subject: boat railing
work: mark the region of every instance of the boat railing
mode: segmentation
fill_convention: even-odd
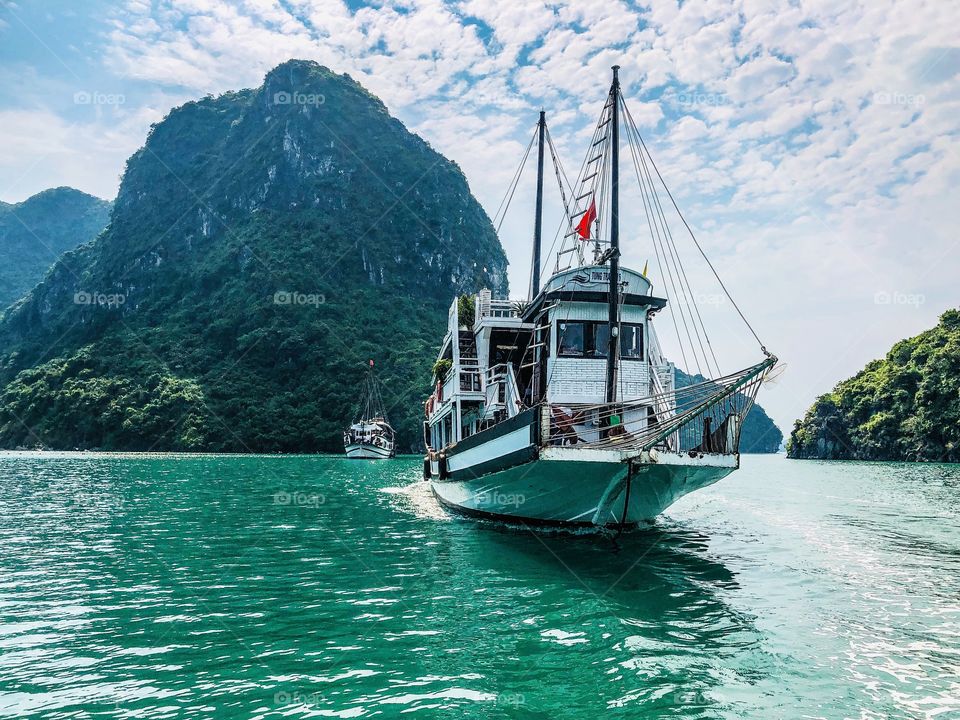
[[[455,370],[449,371],[443,381],[435,389],[425,402],[425,414],[428,419],[442,407],[445,402],[454,398],[457,393],[483,393],[483,374],[479,366],[479,360],[475,358],[461,358],[459,365]]]
[[[489,306],[482,315],[484,317],[505,318],[516,317],[517,314],[513,305],[510,301],[504,300],[492,300]]]
[[[492,411],[505,410],[507,417],[512,417],[519,412],[521,405],[520,395],[513,366],[508,363],[502,363],[493,366],[487,370],[485,378],[485,407]]]
[[[479,360],[476,358],[461,358],[459,372],[459,388],[461,392],[478,393],[483,391],[482,377],[482,373],[479,366]]]
[[[651,366],[652,399],[654,412],[658,422],[662,422],[672,417],[676,410],[676,399],[674,395],[666,390],[663,384],[657,367]],[[679,437],[677,432],[665,437],[662,442],[664,449],[670,450],[679,447]]]
[[[477,295],[476,312],[476,318],[478,322],[482,318],[498,318],[498,319],[519,317],[515,303],[507,299],[493,299],[489,290],[483,290]]]
[[[507,388],[508,416],[511,417],[520,412],[523,404],[516,378],[513,365],[508,365],[507,374]]]
[[[546,413],[550,420],[549,443],[555,445],[574,445],[578,447],[618,450],[634,453],[654,449],[695,454],[733,454],[738,452],[742,422],[751,408],[760,384],[776,361],[771,355],[767,360],[733,374],[680,388],[656,392],[646,398],[612,403],[563,405],[550,405]],[[662,408],[669,412],[658,412],[657,408]]]
[[[651,324],[649,324],[648,340],[649,346],[649,352],[648,354],[651,365],[664,365],[668,362],[665,357],[661,348],[657,334]]]

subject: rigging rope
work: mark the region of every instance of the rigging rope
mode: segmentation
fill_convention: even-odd
[[[560,190],[561,198],[564,208],[564,213],[555,233],[549,250],[543,257],[551,256],[565,224],[568,224],[571,214],[564,190],[564,182],[572,196],[573,188],[569,181],[560,160],[549,131],[549,127],[545,127],[545,135],[550,151],[555,173]],[[545,275],[548,271],[548,263],[542,262],[539,280],[540,287],[544,286]]]
[[[700,331],[696,324],[691,302],[692,292],[688,293],[683,283],[682,263],[678,260],[679,254],[671,242],[668,228],[665,217],[657,211],[658,205],[655,186],[649,180],[649,175],[643,174],[648,180],[647,184],[640,180],[645,199],[645,210],[649,213],[653,213],[653,221],[664,255],[664,262],[667,268],[671,286],[677,299],[676,305],[687,336],[698,373],[703,374],[697,349],[698,344],[705,364],[708,369],[707,374],[711,374],[708,358],[704,349]],[[693,325],[693,334],[697,340],[696,346],[690,334],[690,325]],[[640,166],[643,167],[643,159],[640,155]],[[687,319],[688,314],[690,319],[689,325]],[[635,171],[640,169],[635,165]],[[674,272],[677,278],[674,282]]]
[[[589,208],[589,202],[583,203],[588,197],[596,203],[598,221],[602,222],[599,212],[602,206],[602,198],[598,197],[597,189],[606,171],[605,163],[609,141],[605,128],[609,124],[612,105],[610,101],[611,94],[608,95],[591,137],[591,141],[578,172],[576,185],[578,194],[574,198],[574,212],[569,215],[568,231],[564,236],[560,251],[558,252],[555,272],[560,270],[560,257],[565,254],[577,254],[578,265],[583,265],[583,243],[576,232],[574,225],[575,219],[582,216]],[[600,159],[601,165],[590,175],[590,160],[594,153],[601,153]],[[586,193],[586,183],[591,180],[590,189]],[[564,269],[572,267],[571,261]],[[574,244],[568,248],[568,240]]]
[[[564,211],[547,256],[554,252],[565,224],[567,229],[556,255],[555,273],[560,271],[562,255],[576,255],[579,267],[585,264],[585,248],[591,240],[594,245],[594,263],[600,263],[601,246],[610,242],[602,237],[612,222],[603,211],[612,191],[611,145],[612,141],[608,126],[612,121],[614,112],[622,108],[627,139],[637,179],[658,268],[677,301],[668,304],[684,366],[690,368],[685,347],[687,343],[698,374],[723,378],[722,373],[686,269],[664,211],[654,177],[654,172],[700,254],[704,259],[724,293],[765,354],[772,358],[726,287],[685,218],[650,153],[624,100],[611,89],[592,134],[591,143],[582,162],[575,185],[570,184],[548,129],[544,128],[545,144],[549,149]],[[501,228],[537,135],[536,129],[495,215],[497,233]],[[582,239],[577,231],[578,221],[589,211],[592,203],[598,211],[588,239]],[[622,398],[625,380],[621,371],[617,382]],[[549,273],[546,261],[541,267],[541,280]],[[567,324],[571,309],[568,305],[566,317],[554,320]],[[548,385],[556,368],[555,363],[547,378]],[[672,402],[676,403],[679,391],[672,391]],[[680,329],[682,323],[687,341],[682,340]],[[571,257],[563,270],[574,266]],[[557,332],[562,343],[563,332]]]
[[[727,289],[713,265],[702,248],[694,233],[679,208],[672,194],[664,181],[662,176],[647,148],[641,136],[637,133],[637,137],[650,161],[673,206],[688,232],[701,255],[704,259],[727,297],[742,320],[758,343],[765,354],[769,355],[765,346]]]
[[[647,190],[639,172],[639,165],[634,156],[634,167],[640,188],[649,230],[654,248],[655,257],[662,276],[669,282],[675,296],[676,294],[676,287],[670,265],[666,262],[666,273],[664,269],[664,263],[661,259],[661,255],[666,256],[666,251],[662,246],[663,242],[660,233],[659,225],[655,223],[648,206],[649,202]],[[681,313],[681,318],[685,331],[693,349],[685,318],[682,315],[682,306],[677,305],[677,311],[674,311],[674,303],[668,301],[667,306],[676,332],[678,344],[685,367],[690,369],[676,317],[677,312]],[[635,148],[632,141],[629,145],[631,153],[635,155]],[[694,351],[694,359],[699,370],[699,362]],[[669,292],[665,292],[669,300]]]
[[[653,192],[653,198],[671,251],[671,255],[680,278],[681,290],[686,286],[686,293],[684,299],[691,317],[704,362],[709,372],[709,361],[706,351],[703,346],[703,339],[709,348],[717,374],[721,374],[720,368],[704,323],[683,263],[679,259],[679,252],[673,239],[672,232],[666,220],[655,185],[647,167],[643,152],[639,154],[645,175]],[[628,136],[640,137],[639,132],[628,109],[624,103],[623,107],[628,120]],[[703,332],[702,340],[693,318],[694,312]]]
[[[498,233],[503,222],[512,199],[531,149],[537,137],[536,131],[527,146],[520,163],[502,200],[494,216],[494,220],[497,233]],[[498,223],[495,219],[500,218]],[[501,216],[501,210],[503,211]]]

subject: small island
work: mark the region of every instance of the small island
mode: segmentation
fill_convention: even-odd
[[[937,326],[914,337],[900,341],[881,359],[871,362],[855,376],[840,383],[830,392],[818,397],[802,420],[797,420],[787,445],[788,457],[795,458],[960,462],[960,310],[950,309],[942,315]]]

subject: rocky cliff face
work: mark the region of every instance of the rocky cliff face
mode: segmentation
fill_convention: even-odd
[[[387,386],[386,400],[403,445],[412,449],[419,439],[419,400],[428,383],[432,356],[443,332],[446,308],[456,293],[487,287],[506,292],[506,260],[487,215],[473,197],[459,168],[390,116],[383,104],[352,80],[311,62],[290,61],[269,72],[262,87],[186,103],[153,128],[144,147],[129,159],[109,227],[96,241],[67,254],[29,296],[0,319],[0,444],[106,448],[312,451],[340,449],[340,429],[350,420],[366,360],[375,359]]]
[[[67,186],[43,191],[17,204],[0,203],[0,310],[17,301],[39,282],[61,254],[93,239],[107,224],[112,204]]]

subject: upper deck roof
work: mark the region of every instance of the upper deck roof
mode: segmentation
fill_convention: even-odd
[[[607,303],[609,296],[609,267],[593,265],[567,269],[552,276],[545,284],[543,289],[524,311],[524,320],[530,321],[548,300]],[[650,294],[652,283],[639,272],[626,268],[620,268],[620,278],[623,289],[623,302],[627,305],[648,306],[654,310],[659,310],[666,306],[667,300]]]

